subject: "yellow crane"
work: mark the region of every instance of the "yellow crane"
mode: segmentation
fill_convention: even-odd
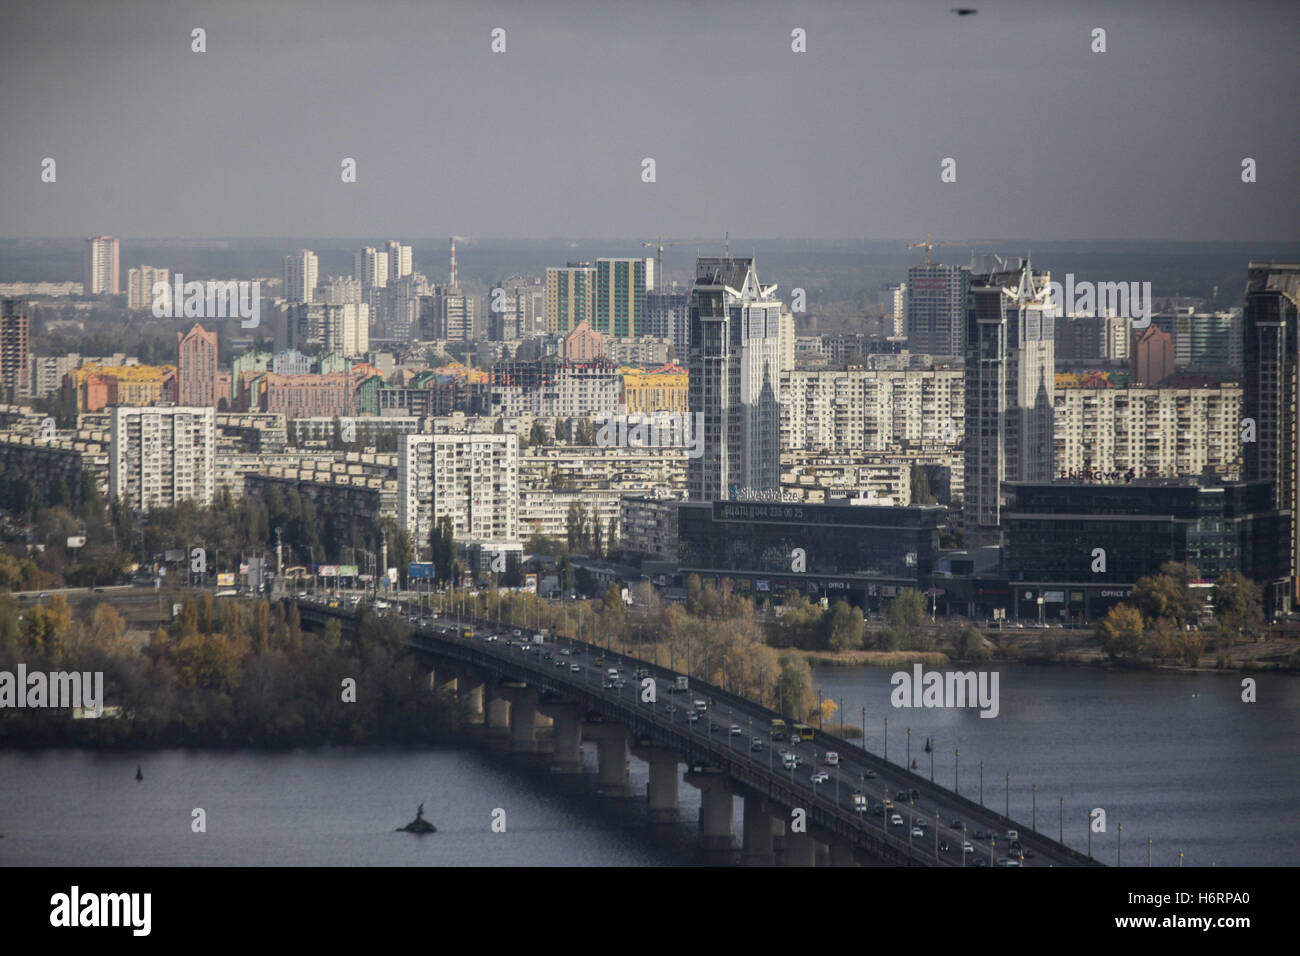
[[[931,252],[933,248],[953,246],[973,246],[995,244],[1000,240],[985,239],[975,240],[932,240],[928,232],[924,240],[910,243],[907,249],[922,248],[926,249],[925,265],[931,265]]]

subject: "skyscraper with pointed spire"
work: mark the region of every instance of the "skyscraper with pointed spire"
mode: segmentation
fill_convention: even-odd
[[[776,285],[761,286],[752,258],[726,257],[699,258],[690,306],[689,373],[688,398],[693,427],[702,426],[702,455],[689,460],[688,487],[691,499],[704,501],[780,492],[780,330],[782,305],[775,295]]]

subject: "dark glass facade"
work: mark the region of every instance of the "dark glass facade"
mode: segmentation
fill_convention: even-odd
[[[1011,503],[1006,518],[1007,537],[1006,568],[1013,589],[1017,582],[1047,582],[1064,585],[1131,585],[1144,575],[1155,574],[1166,560],[1194,564],[1205,580],[1214,580],[1235,569],[1264,585],[1287,578],[1291,519],[1289,513],[1276,510],[1270,482],[1199,483],[1194,479],[1138,480],[1125,486],[1076,483],[1007,483]],[[1104,571],[1099,566],[1097,549],[1104,550]]]
[[[819,582],[830,591],[825,583],[835,578],[839,587],[860,597],[886,595],[898,587],[925,587],[938,562],[938,533],[946,510],[938,506],[894,507],[772,502],[717,501],[710,503],[683,503],[678,507],[679,567],[682,573],[743,574],[749,577],[773,576],[772,588],[778,587],[777,577],[798,588],[800,582]]]

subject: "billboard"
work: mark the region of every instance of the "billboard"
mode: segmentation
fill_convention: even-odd
[[[538,576],[534,573],[524,575],[524,584],[523,591],[530,593],[537,593],[538,585]]]
[[[415,579],[434,578],[434,565],[431,563],[410,563],[408,566],[408,578]]]
[[[337,577],[339,573],[339,566],[335,565],[317,565],[317,574],[322,577]]]
[[[70,549],[80,548],[84,546],[87,540],[85,536],[73,536],[67,538],[67,547]]]
[[[338,568],[338,576],[343,577],[356,577],[359,569],[357,565],[340,565]]]
[[[230,573],[219,573],[217,576],[217,587],[233,587],[236,583],[236,574],[232,572]]]

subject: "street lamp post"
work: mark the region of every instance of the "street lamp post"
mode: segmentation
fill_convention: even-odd
[[[979,794],[980,792],[980,804],[982,808],[984,806],[983,783],[983,774],[984,764],[982,760],[979,765],[980,775]]]
[[[1122,865],[1122,824],[1117,824],[1117,867]]]
[[[888,718],[884,717],[884,760],[888,762]]]
[[[1147,863],[1149,869],[1152,865],[1151,860],[1151,854],[1152,840],[1148,836],[1147,845]]]
[[[911,766],[910,747],[910,736],[911,732],[910,728],[906,728],[906,764],[909,770]]]
[[[1004,816],[1009,819],[1009,783],[1010,777],[1009,772],[1006,775],[1006,799]]]
[[[1032,807],[1031,830],[1036,831],[1036,784],[1032,784]]]
[[[1058,841],[1062,844],[1064,843],[1063,836],[1063,809],[1064,799],[1060,797],[1059,822],[1059,830]]]
[[[930,754],[930,782],[934,783],[934,754],[935,748],[932,741],[931,743]]]
[[[955,751],[954,780],[954,792],[959,794],[959,765],[960,751],[958,747]]]

